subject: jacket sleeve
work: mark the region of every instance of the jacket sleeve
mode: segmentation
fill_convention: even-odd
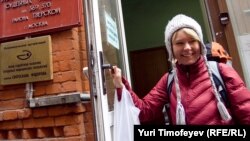
[[[219,63],[219,69],[224,82],[227,90],[227,95],[229,102],[230,106],[230,110],[232,113],[234,120],[235,121],[240,124],[250,124],[250,90],[248,89],[247,88],[245,84],[241,78],[238,74],[232,67],[225,64]]]
[[[163,119],[163,113],[162,115],[163,106],[168,102],[167,89],[167,74],[166,74],[162,76],[162,77],[150,92],[142,99],[139,98],[131,88],[128,82],[123,78],[123,84],[124,84],[126,89],[128,90],[132,97],[134,103],[136,107],[138,107],[141,111],[139,115],[140,122],[143,123],[151,123],[157,120],[162,120],[157,122],[159,123],[159,124],[164,122]]]

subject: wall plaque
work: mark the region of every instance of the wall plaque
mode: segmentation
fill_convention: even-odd
[[[52,62],[52,48],[51,37],[49,36],[40,36],[42,37],[31,38],[10,42],[2,43],[1,46],[0,54],[1,64],[0,69],[1,85],[17,84],[22,83],[41,81],[49,80],[53,79]]]
[[[81,25],[82,11],[82,0],[0,0],[0,41],[17,37],[29,36],[37,34],[39,35],[43,34],[47,34],[58,30],[62,30],[68,28],[72,28],[72,27]]]

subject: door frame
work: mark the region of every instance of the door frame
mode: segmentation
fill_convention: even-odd
[[[98,58],[98,54],[95,52],[98,52],[98,48],[95,46],[98,46],[98,42],[95,41],[96,36],[97,37],[101,38],[101,35],[95,30],[100,30],[97,25],[96,29],[95,26],[95,22],[93,18],[95,13],[94,12],[96,8],[93,6],[96,1],[86,0],[84,2],[84,9],[86,37],[87,47],[88,63],[88,67],[90,90],[93,112],[94,123],[95,133],[95,140],[98,141],[104,141],[105,139],[104,128],[102,116],[98,111],[103,108],[102,107],[99,96],[98,95],[102,93],[102,86],[97,82],[102,80],[100,75],[92,75],[97,71],[98,71],[99,66],[98,61],[95,59]],[[96,88],[99,87],[99,89]]]
[[[232,65],[234,68],[236,70],[243,80],[245,80],[245,79],[241,62],[239,53],[237,47],[235,36],[234,36],[232,24],[229,16],[229,22],[226,24],[222,24],[220,21],[220,14],[226,13],[228,14],[229,12],[227,7],[226,0],[201,0],[201,3],[205,12],[204,17],[206,17],[208,20],[210,33],[211,33],[212,40],[217,42],[221,44],[228,52],[231,57],[233,58],[233,63]]]
[[[99,4],[100,0],[85,0],[84,3],[85,24],[86,34],[87,49],[88,61],[88,68],[90,87],[91,98],[93,110],[94,124],[96,133],[95,134],[95,141],[112,141],[113,137],[112,133],[113,119],[113,111],[109,111],[108,99],[107,94],[105,94],[103,82],[106,82],[103,80],[102,71],[101,53],[103,50],[102,39],[100,22],[99,11]],[[119,20],[115,22],[119,22],[117,28],[119,28],[120,42],[123,47],[120,47],[123,61],[121,68],[123,71],[123,76],[128,80],[126,81],[131,82],[128,61],[127,49],[125,35],[121,2],[122,1],[118,0],[117,3],[117,7],[115,7],[118,12],[118,16]]]

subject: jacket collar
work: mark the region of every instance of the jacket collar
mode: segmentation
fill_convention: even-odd
[[[199,73],[197,72],[201,71],[202,68],[204,68],[205,62],[204,58],[202,55],[194,64],[188,65],[181,65],[177,63],[176,66],[179,71],[191,73]]]

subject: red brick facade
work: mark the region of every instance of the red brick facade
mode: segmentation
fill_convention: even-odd
[[[73,141],[94,141],[94,136],[93,119],[91,103],[89,102],[82,102],[67,104],[42,107],[29,108],[26,97],[26,84],[17,84],[19,85],[0,86],[0,140],[26,140],[30,141],[40,139],[38,140],[55,141],[64,141],[68,140]],[[81,71],[83,67],[87,66],[87,59],[85,31],[85,26],[78,27],[68,30],[51,34],[52,44],[53,74],[54,78],[50,81],[38,82],[33,83],[33,87],[34,91],[33,98],[45,96],[55,96],[64,93],[81,92],[89,92],[89,85],[88,81]]]

